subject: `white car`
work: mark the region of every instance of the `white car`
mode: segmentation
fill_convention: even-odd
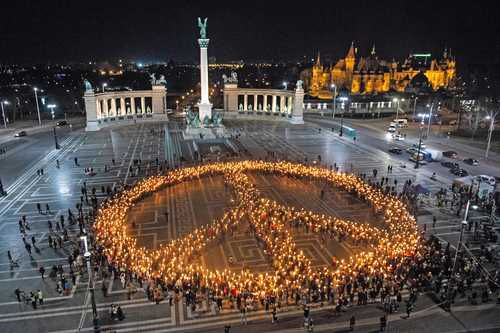
[[[397,134],[393,135],[393,138],[398,141],[401,141],[405,139],[404,135],[402,134]]]
[[[426,146],[424,142],[421,142],[420,147],[421,150],[425,150],[426,148]],[[416,144],[415,142],[412,146],[416,149],[418,149],[419,146],[418,141]]]
[[[485,175],[478,175],[474,177],[475,181],[486,183],[492,186],[495,186],[496,182],[495,178],[491,176]]]
[[[390,126],[389,126],[387,131],[391,133],[397,132],[396,131],[396,127],[392,125]]]

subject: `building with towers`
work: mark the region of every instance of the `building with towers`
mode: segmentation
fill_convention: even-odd
[[[301,72],[301,77],[310,96],[322,99],[332,99],[332,84],[336,85],[338,91],[344,90],[354,94],[374,94],[392,91],[405,92],[411,85],[412,80],[416,77],[420,82],[422,79],[421,73],[428,79],[429,87],[433,90],[452,88],[456,77],[456,63],[455,58],[451,56],[451,52],[445,50],[440,60],[432,59],[430,54],[411,54],[402,62],[382,60],[378,57],[374,45],[368,57],[358,56],[357,48],[352,43],[345,57],[330,65],[323,64],[319,52],[313,67]]]

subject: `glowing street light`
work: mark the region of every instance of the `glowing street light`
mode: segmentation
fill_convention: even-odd
[[[336,99],[337,91],[337,87],[336,85],[332,83],[330,87],[334,89],[333,96],[333,114],[332,119],[336,118],[335,117],[336,107]]]
[[[8,105],[10,103],[6,100],[0,102],[1,106],[1,107],[3,119],[5,129],[6,127],[7,129],[7,124],[5,115],[4,106],[4,105]]]
[[[38,88],[36,87],[33,88],[34,90],[35,99],[36,103],[37,111],[39,126],[41,126],[41,121],[40,110],[39,105],[37,91],[38,93]]]
[[[55,114],[54,109],[56,108],[56,104],[48,104],[47,107],[48,108],[51,110],[51,115],[53,120],[55,118]]]
[[[108,85],[107,83],[103,83],[102,86],[102,90],[104,94],[105,91],[105,87],[109,86]]]
[[[488,137],[487,146],[485,154],[485,158],[488,158],[491,142],[492,134],[494,130],[494,123],[497,115],[500,114],[500,110],[496,112],[492,113],[485,117],[486,120],[490,120],[490,123],[488,131]]]
[[[283,82],[284,90],[287,90],[287,85],[289,84],[285,81]]]

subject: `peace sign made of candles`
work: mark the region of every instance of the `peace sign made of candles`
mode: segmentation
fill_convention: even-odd
[[[119,267],[128,269],[142,277],[158,279],[170,285],[195,285],[209,288],[216,291],[224,288],[252,292],[278,293],[293,288],[298,290],[310,288],[311,285],[336,287],[343,282],[360,274],[367,276],[390,275],[399,267],[406,257],[415,255],[419,250],[421,243],[415,219],[399,199],[367,184],[354,175],[332,171],[324,168],[289,162],[246,161],[215,163],[177,169],[163,175],[152,176],[138,182],[135,186],[120,193],[99,208],[94,226],[97,244],[103,247],[108,259]],[[226,183],[234,189],[234,207],[212,223],[195,229],[190,233],[152,250],[137,245],[137,239],[128,233],[127,214],[134,205],[146,196],[162,188],[205,177],[222,175]],[[376,213],[383,213],[384,227],[380,228],[368,224],[349,221],[299,208],[286,206],[262,196],[244,172],[258,172],[275,175],[320,180],[349,192],[370,204]],[[240,271],[225,270],[211,270],[193,261],[195,257],[203,254],[206,247],[221,239],[224,234],[234,230],[243,221],[247,221],[268,255],[272,257],[273,272],[256,274],[244,268]],[[324,233],[361,245],[367,250],[357,253],[346,260],[338,260],[334,266],[315,268],[301,250],[297,249],[290,229],[291,225],[306,227],[313,232]]]

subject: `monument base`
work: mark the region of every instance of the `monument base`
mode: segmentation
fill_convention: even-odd
[[[292,116],[290,120],[290,123],[295,124],[304,124],[304,122],[303,117],[299,116]]]
[[[227,134],[223,125],[216,127],[203,127],[197,128],[188,126],[183,132],[183,138],[186,140],[212,140],[217,138],[228,137],[229,135]]]
[[[87,121],[85,131],[99,131],[100,129],[99,125],[97,121]]]
[[[199,113],[199,119],[201,124],[207,115],[210,120],[212,117],[212,104],[210,103],[205,103],[198,103]]]

